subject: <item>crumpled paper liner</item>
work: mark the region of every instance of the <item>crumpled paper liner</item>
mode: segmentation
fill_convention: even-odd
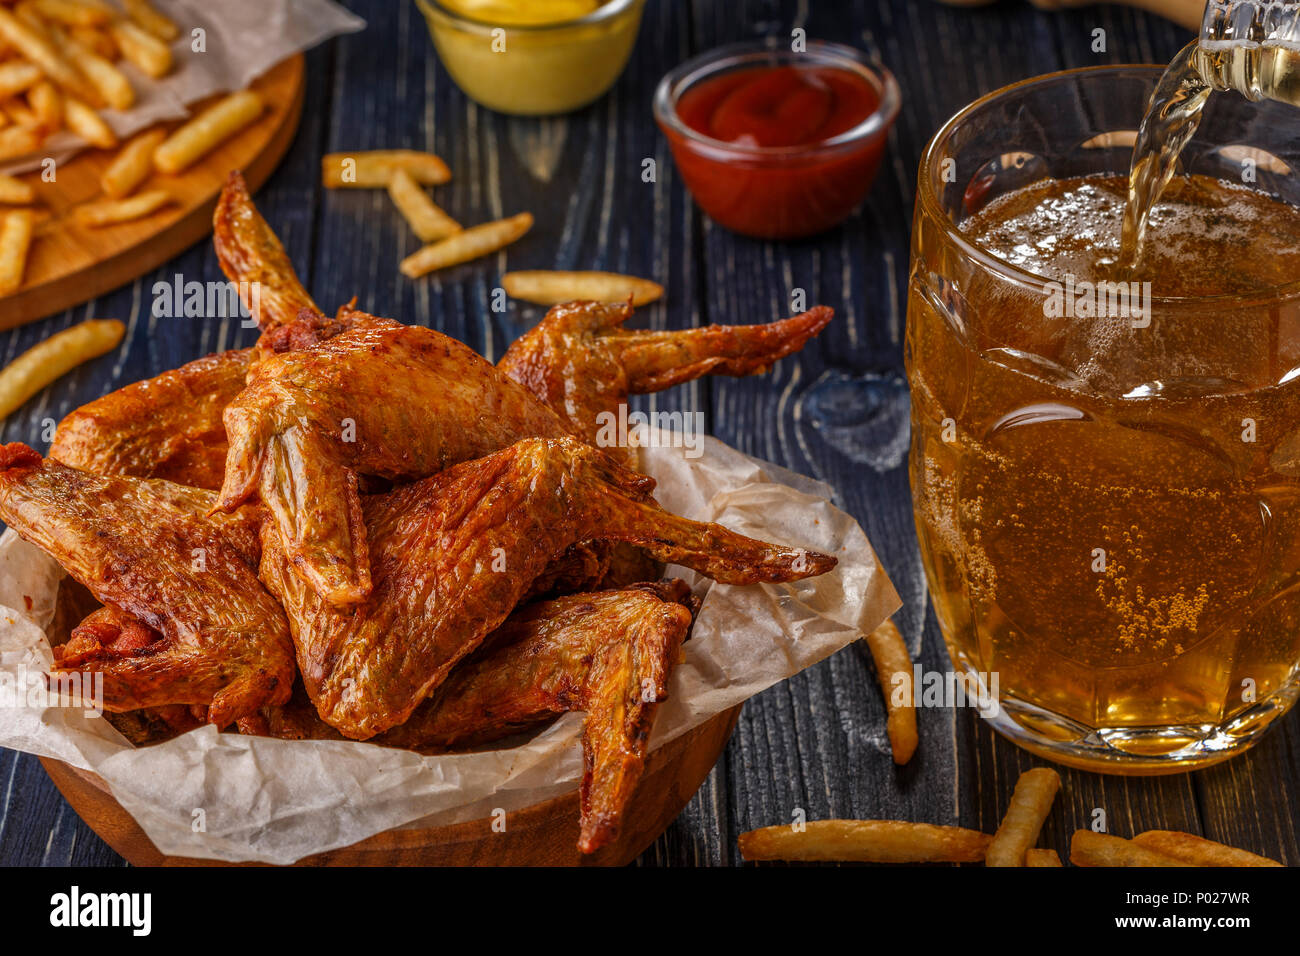
[[[172,45],[175,66],[172,72],[158,81],[150,78],[123,59],[116,64],[132,83],[137,95],[137,102],[129,111],[101,110],[101,115],[121,140],[160,121],[179,119],[190,115],[187,106],[216,93],[241,89],[278,63],[333,36],[365,29],[365,21],[330,0],[154,0],[155,6],[178,25],[181,34]],[[0,172],[15,174],[37,169],[44,158],[52,156],[59,165],[89,145],[73,133],[63,130],[50,136],[37,154],[0,165]],[[202,53],[192,52],[192,31],[197,28],[205,30],[206,50]]]
[[[216,732],[210,725],[161,744],[135,749],[103,717],[67,705],[47,707],[0,700],[0,746],[58,759],[98,774],[165,855],[287,864],[311,854],[342,847],[395,827],[446,825],[528,806],[576,788],[582,774],[581,713],[568,714],[522,745],[500,750],[433,757],[356,742],[279,740]],[[831,504],[831,487],[743,454],[709,437],[694,460],[660,431],[659,446],[641,449],[643,470],[658,480],[656,496],[666,509],[780,544],[812,548],[838,557],[839,565],[827,575],[787,585],[727,586],[674,566],[666,572],[691,582],[703,604],[656,720],[650,747],[657,747],[850,644],[892,614],[901,604],[858,522]],[[0,675],[47,670],[53,658],[43,628],[48,628],[62,571],[52,560],[8,531],[0,539]],[[195,832],[194,821],[201,818],[206,830]]]

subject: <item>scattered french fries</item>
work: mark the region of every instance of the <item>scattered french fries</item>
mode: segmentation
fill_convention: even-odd
[[[0,218],[0,296],[11,294],[21,287],[33,233],[34,219],[32,212],[26,208],[4,212]]]
[[[152,173],[154,152],[167,136],[163,129],[152,129],[136,135],[122,147],[113,161],[101,174],[101,188],[106,195],[115,199],[124,198],[136,190]]]
[[[26,205],[35,201],[35,191],[32,185],[5,174],[0,174],[0,203],[11,205]]]
[[[988,850],[986,865],[993,867],[1019,867],[1025,865],[1026,853],[1036,842],[1060,786],[1060,777],[1056,771],[1048,768],[1038,768],[1023,772],[1017,782],[1008,809]]]
[[[1185,862],[1190,865],[1210,867],[1278,867],[1284,865],[1275,860],[1223,844],[1192,834],[1178,831],[1150,830],[1139,834],[1131,839],[1133,843],[1145,848]]]
[[[64,109],[62,96],[54,84],[45,79],[30,89],[27,94],[28,104],[44,132],[51,132],[62,127]]]
[[[69,94],[63,99],[64,116],[68,129],[80,136],[93,146],[106,149],[116,146],[118,142],[117,136],[99,114],[87,104],[75,96]]]
[[[1026,851],[1024,866],[1029,867],[1052,867],[1059,868],[1063,866],[1060,857],[1054,849],[1046,848],[1031,848]]]
[[[135,91],[127,77],[111,62],[67,35],[59,34],[56,40],[62,52],[72,58],[94,87],[102,100],[113,109],[124,110],[131,108],[136,100]]]
[[[116,347],[123,338],[125,326],[118,320],[90,320],[71,327],[50,337],[22,354],[0,372],[0,418],[7,417],[39,391],[77,366]],[[0,250],[4,249],[0,232]],[[0,264],[4,261],[0,251]]]
[[[123,199],[106,199],[93,201],[76,207],[74,212],[77,222],[84,227],[93,228],[135,220],[151,214],[171,201],[171,195],[164,190],[151,190]]]
[[[892,620],[887,620],[867,636],[867,643],[876,667],[877,676],[887,707],[887,730],[894,762],[899,765],[906,764],[914,754],[919,741],[916,719],[914,692],[912,685],[912,660],[901,634]],[[896,696],[895,677],[899,672],[905,675],[906,699],[900,704]]]
[[[511,297],[542,305],[550,305],[577,300],[623,303],[630,299],[635,307],[657,301],[663,295],[663,287],[655,281],[610,272],[592,271],[566,271],[526,270],[509,272],[502,276],[502,286]]]
[[[250,89],[233,93],[214,103],[173,132],[154,152],[154,165],[161,172],[169,174],[179,173],[206,155],[236,133],[253,123],[265,110],[265,102],[259,93]]]
[[[0,98],[11,96],[24,91],[42,81],[44,76],[40,69],[32,63],[20,60],[0,61]]]
[[[172,20],[154,8],[148,0],[123,0],[128,16],[141,28],[163,41],[170,42],[176,39],[179,35],[179,28]]]
[[[530,229],[533,224],[533,216],[525,212],[508,218],[474,226],[440,241],[424,247],[401,261],[400,271],[410,279],[492,253],[515,241]]]
[[[44,138],[35,127],[12,125],[0,130],[0,161],[26,155],[38,149]]]
[[[173,65],[172,51],[166,42],[129,20],[115,20],[110,28],[110,34],[120,50],[123,57],[153,79],[167,75],[171,70]]]
[[[29,61],[38,67],[42,73],[68,91],[92,101],[97,100],[97,94],[81,72],[60,54],[52,44],[47,34],[19,17],[5,7],[0,7],[0,40],[15,48]]]
[[[1193,865],[1119,837],[1080,828],[1072,837],[1070,849],[1070,861],[1073,865],[1089,867],[1184,867]]]
[[[386,188],[395,170],[402,168],[420,185],[437,185],[450,181],[451,173],[445,162],[434,154],[410,150],[382,150],[327,154],[322,159],[322,181],[325,188]]]
[[[112,62],[120,58],[120,51],[115,42],[106,30],[88,27],[72,27],[69,32],[71,37],[81,46]]]
[[[434,242],[462,231],[463,227],[459,223],[433,202],[421,186],[405,168],[399,167],[393,171],[387,187],[390,197],[417,236],[425,243]]]
[[[992,838],[987,834],[963,828],[897,821],[830,820],[809,822],[799,831],[788,825],[773,826],[742,833],[738,841],[741,854],[745,860],[830,861],[888,863],[945,862],[977,862],[983,859]]]
[[[88,0],[33,0],[33,8],[45,18],[71,26],[94,27],[106,23],[112,18],[114,11],[108,6]]]

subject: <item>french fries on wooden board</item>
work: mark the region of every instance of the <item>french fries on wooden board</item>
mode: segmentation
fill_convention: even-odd
[[[1063,867],[1056,850],[1034,847],[1061,783],[1058,773],[1048,767],[1025,771],[1018,780],[1008,809],[995,835],[965,828],[890,820],[829,820],[767,827],[740,834],[738,846],[744,860],[817,861],[891,863],[983,863],[987,866]],[[1281,866],[1274,860],[1187,833],[1156,830],[1144,832],[1130,840],[1089,830],[1077,830],[1071,841],[1069,862],[1077,866],[1242,867]]]
[[[41,186],[16,177],[0,175],[0,297],[21,288],[32,238],[70,223],[93,230],[145,217],[170,204],[174,197],[162,188],[143,189],[157,172],[165,176],[180,174],[259,119],[267,108],[262,96],[254,90],[239,90],[217,99],[170,132],[158,126],[139,132],[123,145],[99,111],[105,108],[125,110],[135,105],[138,95],[121,63],[128,63],[153,79],[167,75],[174,68],[170,43],[181,35],[181,29],[147,0],[123,0],[115,5],[103,0],[0,0],[0,162],[39,153],[48,135],[65,128],[98,149],[121,149],[99,177],[103,196],[76,205],[68,216],[51,218],[47,209],[29,208],[26,215],[8,219],[9,207],[36,207]],[[411,161],[411,174],[419,182],[450,175],[439,159]],[[451,232],[436,233],[430,211],[424,208],[420,227],[432,238],[443,238]],[[373,166],[363,166],[363,175],[375,176]]]
[[[43,388],[84,362],[108,352],[121,342],[126,328],[121,321],[113,320],[90,320],[71,327],[44,340],[19,356],[0,372],[0,418],[5,418]]]

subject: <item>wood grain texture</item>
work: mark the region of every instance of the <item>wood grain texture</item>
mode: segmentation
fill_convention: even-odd
[[[63,310],[118,287],[169,260],[210,233],[215,201],[230,169],[242,169],[250,189],[258,189],[279,162],[292,141],[302,111],[304,70],[303,58],[298,55],[274,67],[252,84],[268,104],[263,116],[195,164],[176,175],[155,174],[138,190],[163,189],[174,200],[153,214],[132,221],[101,227],[80,226],[74,214],[76,206],[101,197],[100,177],[116,156],[117,150],[87,150],[58,167],[56,180],[44,184],[38,171],[19,177],[35,186],[40,209],[51,217],[43,221],[30,253],[23,286],[16,292],[0,299],[0,328],[8,328]],[[196,105],[197,111],[221,95]],[[175,129],[181,122],[165,124]]]
[[[837,309],[837,319],[806,351],[752,380],[704,380],[643,401],[642,407],[702,409],[712,432],[737,447],[833,483],[843,506],[862,522],[904,602],[899,626],[927,670],[950,666],[924,588],[906,477],[907,403],[902,354],[911,213],[918,158],[928,138],[955,111],[982,93],[1041,72],[1100,63],[1165,62],[1191,37],[1186,30],[1127,8],[1101,6],[1048,14],[1018,1],[960,10],[924,0],[817,3],[795,0],[650,0],[632,62],[609,96],[570,117],[540,120],[499,117],[467,101],[440,67],[412,2],[349,3],[370,22],[369,29],[308,54],[304,123],[285,163],[256,197],[310,289],[327,308],[357,294],[363,308],[447,331],[495,358],[542,310],[514,304],[493,312],[492,292],[505,268],[597,268],[647,275],[664,283],[668,294],[633,320],[655,328],[766,320],[790,313],[792,290]],[[764,33],[787,34],[794,27],[876,52],[898,77],[904,103],[870,199],[843,227],[806,242],[767,243],[732,236],[701,217],[684,193],[649,109],[659,76],[696,50]],[[789,821],[796,807],[818,816],[894,817],[995,829],[1019,771],[1041,763],[993,734],[968,710],[922,709],[920,749],[909,767],[893,766],[870,657],[856,645],[748,702],[727,752],[682,814],[638,861],[642,865],[739,865],[734,839],[740,830]],[[1183,828],[1300,866],[1296,789],[1300,789],[1300,737],[1293,713],[1245,757],[1187,776],[1127,779],[1063,770],[1063,790],[1041,838],[1065,857],[1070,833],[1104,811],[1110,831],[1124,835],[1151,828]],[[2,362],[40,338],[88,315],[125,318],[130,331],[120,351],[89,364],[43,392],[5,423],[4,439],[48,445],[43,424],[116,385],[158,372],[215,349],[250,344],[253,335],[233,321],[150,320],[147,291],[155,276],[217,277],[210,246],[201,243],[153,274],[84,307],[0,337]],[[319,190],[315,165],[324,151],[380,146],[432,148],[450,162],[456,178],[432,192],[436,201],[467,225],[528,208],[539,223],[523,240],[495,256],[413,282],[399,276],[396,262],[418,244],[382,192]],[[0,752],[0,863],[118,863],[119,858],[70,811],[33,758]],[[655,182],[640,179],[645,158],[655,159]],[[1097,28],[1105,31],[1105,53],[1091,50]]]

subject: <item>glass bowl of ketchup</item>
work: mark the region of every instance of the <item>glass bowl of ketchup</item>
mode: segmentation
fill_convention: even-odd
[[[654,98],[654,118],[667,137],[678,169],[695,200],[715,221],[733,231],[758,238],[791,238],[817,234],[843,221],[864,199],[874,178],[901,101],[894,75],[851,46],[810,40],[803,52],[781,49],[767,42],[726,45],[689,60],[663,76]]]

